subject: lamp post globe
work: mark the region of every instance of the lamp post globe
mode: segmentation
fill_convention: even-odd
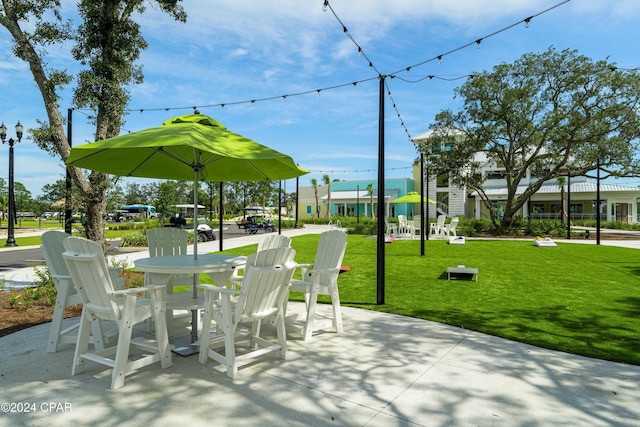
[[[8,236],[5,246],[17,246],[14,235],[15,227],[14,229],[16,218],[16,212],[14,192],[14,144],[20,142],[23,135],[23,127],[19,121],[15,127],[17,140],[10,138],[6,141],[7,129],[3,122],[0,126],[0,138],[3,144],[8,142],[9,148],[9,158],[8,207]]]

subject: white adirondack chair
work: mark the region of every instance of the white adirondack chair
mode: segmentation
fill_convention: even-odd
[[[286,248],[291,246],[291,239],[287,236],[279,234],[274,233],[270,233],[263,236],[258,243],[258,247],[256,252],[265,251],[263,250],[278,248]],[[233,286],[239,286],[242,282],[242,278],[243,276],[239,273],[245,269],[235,269],[230,279],[230,284]]]
[[[403,237],[407,236],[407,231],[408,233],[407,226],[407,216],[405,215],[398,215],[398,231],[399,235]]]
[[[287,353],[286,333],[284,318],[284,301],[288,295],[288,286],[296,266],[293,260],[296,251],[291,248],[277,248],[261,251],[250,255],[240,289],[233,289],[208,285],[201,285],[205,293],[205,305],[203,325],[200,341],[199,363],[206,364],[209,357],[227,367],[227,376],[235,380],[239,364],[245,360],[258,357],[278,350],[281,359],[286,359]],[[266,319],[276,325],[277,342],[270,341],[260,336],[261,322]],[[216,322],[218,335],[212,339],[210,335],[212,319]],[[236,350],[236,345],[247,341],[249,345],[240,355]],[[248,332],[239,330],[241,324],[250,324],[252,330]],[[224,345],[224,353],[215,350]]]
[[[116,291],[113,287],[101,246],[97,243],[83,238],[69,237],[62,242],[66,251],[62,254],[83,304],[83,308],[72,368],[72,376],[84,370],[85,361],[92,361],[113,368],[111,389],[116,389],[124,385],[126,375],[139,368],[157,362],[161,363],[162,369],[172,365],[171,355],[165,321],[164,304],[165,289],[161,286],[150,286]],[[88,347],[92,323],[99,322],[101,318],[116,322],[119,330],[117,343],[100,351],[90,352]],[[132,338],[133,327],[149,318],[153,318],[156,326],[155,340]],[[130,346],[140,347],[145,353],[134,360],[129,359]],[[151,300],[136,297],[139,292],[148,292]]]
[[[413,240],[413,235],[419,235],[421,231],[422,225],[422,219],[421,215],[415,215],[413,218],[413,233],[412,238]]]
[[[342,261],[345,253],[347,241],[347,233],[336,230],[321,233],[314,262],[313,264],[298,264],[302,274],[302,280],[292,280],[290,290],[304,293],[306,313],[302,329],[303,340],[307,341],[311,339],[313,331],[324,329],[330,326],[338,333],[343,333],[343,328],[337,279],[340,272]],[[330,296],[333,312],[333,317],[320,316],[316,311],[318,295],[326,295]],[[317,322],[316,317],[324,317],[323,322]]]
[[[451,221],[450,223],[444,225],[442,235],[445,237],[457,237],[457,233],[456,229],[459,222],[459,218],[458,217],[454,217]]]
[[[41,248],[45,262],[57,292],[54,309],[46,351],[53,354],[57,351],[59,344],[71,343],[75,344],[77,340],[77,330],[79,325],[75,324],[64,329],[62,327],[66,307],[83,303],[74,287],[73,282],[62,255],[64,251],[62,242],[71,236],[63,231],[51,230],[41,234]],[[104,332],[100,322],[94,322],[93,327],[92,342],[97,349],[103,349],[105,344],[117,334],[117,329],[105,325]],[[114,279],[120,269],[116,268],[110,268],[110,273],[117,287],[124,288],[124,278]]]
[[[444,227],[446,219],[446,215],[440,214],[437,218],[437,222],[433,223],[430,224],[430,235],[435,238],[439,238],[444,236]]]
[[[150,257],[163,256],[183,255],[187,253],[188,239],[188,234],[185,230],[173,227],[165,227],[147,230],[147,241]],[[191,322],[191,316],[190,312],[183,310],[177,311],[167,306],[167,326],[170,336],[174,336],[177,323]],[[187,285],[191,286],[193,283],[193,276],[185,274],[177,274],[172,276],[166,286],[167,294],[170,295],[174,293],[174,286]],[[147,276],[144,283],[152,283]]]
[[[390,221],[385,217],[384,221],[385,221],[386,236],[397,236],[398,234],[398,228],[397,224],[388,222]]]

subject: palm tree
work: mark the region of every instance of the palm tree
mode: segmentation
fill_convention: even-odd
[[[324,174],[326,175],[323,175],[323,181],[328,187],[328,197],[327,216],[330,220],[331,218],[331,187],[330,182],[331,184],[330,178],[328,174]]]
[[[311,178],[311,183],[314,190],[315,195],[316,209],[316,215],[318,219],[319,217],[319,207],[318,188],[318,183],[317,179],[313,178],[312,180]]]
[[[370,197],[371,213],[371,218],[374,219],[375,219],[374,207],[373,196],[374,191],[373,190],[373,186],[372,184],[368,184],[367,187],[367,191]]]

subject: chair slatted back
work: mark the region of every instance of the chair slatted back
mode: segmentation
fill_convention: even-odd
[[[173,227],[165,227],[161,228],[151,229],[147,231],[147,241],[149,249],[149,253],[151,257],[162,256],[183,255],[187,253],[188,233],[184,230]]]
[[[416,231],[420,231],[422,227],[422,219],[421,215],[414,215],[413,219],[414,223],[414,230]]]
[[[62,254],[75,286],[86,308],[90,309],[95,315],[103,319],[117,321],[120,313],[120,308],[113,295],[114,289],[101,245],[93,241],[77,237],[70,237],[63,241],[63,245],[66,251]]]
[[[269,249],[287,247],[291,247],[291,239],[287,236],[279,234],[274,233],[264,234],[263,239],[259,240],[257,252]]]
[[[317,270],[333,268],[340,268],[346,250],[347,240],[347,235],[345,232],[337,230],[332,230],[321,233],[320,236],[314,263],[312,268]],[[321,278],[321,284],[328,284],[323,282]]]
[[[70,234],[60,231],[51,230],[46,232],[41,235],[41,240],[42,244],[41,248],[45,262],[52,278],[56,284],[62,278],[69,278],[70,274],[62,254],[65,250],[62,243],[66,238],[70,237]],[[69,296],[77,294],[77,292],[74,288],[69,290]]]
[[[235,317],[240,321],[245,321],[267,317],[283,307],[284,299],[288,294],[288,286],[294,273],[295,265],[294,258],[296,251],[291,248],[276,248],[258,252],[249,257],[242,284],[241,293],[236,306]]]

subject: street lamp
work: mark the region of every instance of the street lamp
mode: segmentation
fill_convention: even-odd
[[[23,134],[23,127],[19,121],[15,127],[17,142],[12,137],[7,141],[9,145],[9,191],[8,200],[9,204],[8,229],[8,237],[5,246],[17,246],[14,236],[14,223],[16,219],[16,213],[14,191],[14,144],[21,141]],[[6,139],[7,129],[3,122],[0,126],[0,138],[4,144]]]

